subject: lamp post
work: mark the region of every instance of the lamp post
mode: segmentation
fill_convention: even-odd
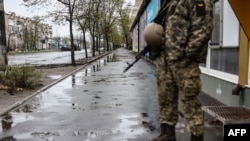
[[[8,63],[7,59],[6,46],[6,38],[5,23],[5,19],[4,4],[3,0],[0,0],[0,64],[7,65]]]

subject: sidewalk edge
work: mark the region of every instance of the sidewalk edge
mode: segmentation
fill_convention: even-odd
[[[8,107],[3,109],[0,113],[0,116],[2,116],[9,112],[20,105],[24,103],[33,97],[46,90],[56,84],[73,74],[80,70],[85,68],[86,67],[90,64],[101,58],[106,56],[112,53],[112,51],[110,52],[108,52],[101,55],[89,61],[85,64],[71,72],[65,75],[59,79],[43,87],[32,94],[17,102]]]

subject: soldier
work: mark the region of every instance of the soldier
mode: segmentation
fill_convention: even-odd
[[[204,63],[206,59],[208,41],[210,40],[213,27],[213,13],[212,0],[168,0],[167,9],[165,13],[164,26],[163,25],[164,31],[163,51],[160,52],[160,55],[157,59],[157,82],[160,113],[159,120],[160,120],[161,134],[153,141],[176,141],[175,132],[175,126],[178,121],[178,97],[182,101],[184,116],[187,122],[187,124],[191,132],[191,141],[203,141],[204,131],[204,124],[201,104],[197,97],[201,89],[201,85],[199,63]]]

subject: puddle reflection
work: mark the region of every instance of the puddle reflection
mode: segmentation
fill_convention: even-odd
[[[52,79],[58,79],[62,77],[62,75],[48,75],[47,77],[51,78]]]
[[[139,127],[141,123],[141,115],[139,114],[133,113],[135,114],[121,115],[120,118],[120,122],[121,120],[119,127],[118,126],[117,131],[125,133],[130,134],[133,132],[133,134],[140,134],[145,133],[145,129],[143,128],[136,128],[136,130],[134,130],[137,126]]]
[[[7,137],[1,138],[0,141],[16,141],[18,140],[13,137],[14,136],[9,136]]]
[[[76,83],[76,78],[74,73],[71,77],[72,79],[72,87],[74,87]]]
[[[114,55],[112,54],[109,56],[107,56],[106,61],[106,62],[110,63],[108,62],[114,62]]]
[[[92,75],[91,73],[100,71],[102,70],[101,68],[106,65],[108,64],[106,63],[113,62],[113,56],[115,55],[111,54],[105,57],[106,58],[101,59],[94,64],[92,66],[85,69],[85,76],[92,76]]]
[[[12,115],[8,114],[7,114],[3,116],[1,122],[2,126],[2,130],[5,131],[9,130],[10,129],[11,129],[13,123],[13,119]]]
[[[99,61],[98,62],[98,63],[92,66],[93,73],[94,72],[101,71],[101,62],[103,60],[101,60]]]
[[[34,119],[34,117],[30,115],[23,113],[19,113],[19,114],[12,112],[14,113],[9,113],[4,115],[1,120],[1,123],[2,131],[0,130],[2,132],[8,132],[6,131],[10,130],[17,125],[17,124],[22,123],[26,121],[29,121]],[[0,140],[1,141],[1,138]]]

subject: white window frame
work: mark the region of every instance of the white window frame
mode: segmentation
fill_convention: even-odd
[[[201,66],[200,65],[200,69],[203,74],[208,74],[206,75],[212,76],[216,78],[220,79],[236,84],[238,83],[238,75],[236,75],[220,71],[213,69],[210,68],[210,62],[211,64],[210,59],[211,50],[210,48],[208,49],[207,62],[205,67]],[[249,83],[250,81],[250,75],[249,77]]]
[[[215,46],[210,44],[209,45],[208,53],[207,62],[205,66],[200,66],[201,72],[210,76],[216,77],[216,78],[220,79],[233,83],[237,84],[238,82],[238,75],[228,73],[213,69],[210,68],[211,64],[210,60],[211,54],[211,49],[216,48],[222,48],[220,47],[226,48],[235,47],[239,47],[239,35],[240,29],[240,25],[233,11],[229,6],[230,6],[228,0],[220,0],[216,2],[220,2],[221,6],[220,14],[220,33],[219,38],[220,44]],[[237,28],[228,30],[225,28],[228,28],[232,26],[233,23],[234,27],[237,26],[239,27],[237,30]],[[229,34],[228,32],[226,32],[231,30],[234,34],[235,32],[234,37],[232,36],[229,36]],[[231,23],[226,20],[232,20],[232,22]],[[234,38],[234,41],[232,42],[229,41]],[[250,75],[249,78],[249,86],[250,84]],[[229,15],[232,15],[232,17],[229,17]],[[230,35],[232,35],[232,33],[230,33]],[[249,57],[249,61],[250,63],[250,59]],[[224,41],[227,40],[227,42]],[[224,13],[227,12],[226,14]]]

